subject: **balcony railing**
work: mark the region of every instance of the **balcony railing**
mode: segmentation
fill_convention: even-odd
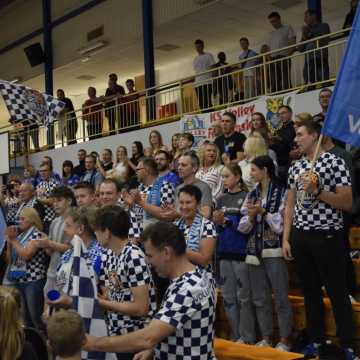
[[[350,29],[346,29],[270,52],[263,53],[234,64],[224,66],[190,77],[133,93],[122,97],[109,99],[100,98],[91,106],[82,108],[70,113],[62,114],[49,128],[33,125],[24,127],[20,123],[10,129],[11,147],[11,154],[28,153],[45,149],[64,146],[93,139],[180,119],[182,115],[215,110],[239,103],[250,101],[260,96],[277,94],[300,89],[308,90],[333,84],[340,67]]]

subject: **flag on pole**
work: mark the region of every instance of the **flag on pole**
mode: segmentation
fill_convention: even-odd
[[[86,255],[86,251],[87,251],[83,242],[77,235],[72,241],[73,249],[73,258],[71,284],[69,287],[69,295],[72,296],[73,302],[73,307],[83,319],[86,331],[90,335],[99,337],[103,336],[107,336],[107,329],[104,317],[104,312],[97,300],[97,288],[96,277],[92,262]],[[82,359],[111,360],[117,359],[113,353],[88,352],[82,351]]]
[[[0,80],[0,90],[9,112],[12,120],[15,123],[20,123],[27,120],[31,122],[35,122],[39,124],[47,126],[56,120],[57,116],[65,108],[65,103],[57,99],[50,95],[44,94],[23,85],[15,84],[6,81]]]
[[[323,134],[337,139],[360,148],[360,102],[358,97],[360,90],[360,5],[357,10],[341,67],[336,83],[322,131]]]

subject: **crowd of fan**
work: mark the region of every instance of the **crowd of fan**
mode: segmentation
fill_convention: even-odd
[[[28,164],[22,177],[11,175],[3,190],[2,206],[3,228],[6,232],[0,269],[3,285],[0,289],[0,328],[9,330],[0,334],[0,351],[4,359],[36,359],[21,327],[22,322],[48,336],[54,352],[62,358],[75,356],[83,345],[88,352],[117,352],[117,359],[132,359],[135,352],[142,352],[137,358],[158,358],[211,359],[213,351],[212,346],[215,315],[215,277],[223,295],[226,312],[231,325],[233,340],[262,347],[273,347],[274,335],[272,295],[274,299],[279,328],[279,339],[275,346],[279,351],[290,351],[293,326],[286,261],[294,257],[305,298],[309,344],[304,351],[314,355],[324,342],[322,291],[323,284],[332,303],[340,340],[348,359],[356,359],[352,347],[353,330],[351,305],[357,291],[348,242],[349,226],[359,221],[360,149],[347,151],[344,144],[327,137],[323,139],[320,153],[312,168],[310,162],[314,154],[332,91],[326,87],[318,93],[322,112],[313,116],[307,113],[294,114],[288,105],[279,108],[281,127],[271,132],[262,113],[252,113],[250,134],[246,135],[235,131],[236,118],[232,112],[223,113],[221,122],[214,126],[215,142],[206,140],[198,149],[193,149],[194,137],[189,133],[174,134],[170,146],[164,145],[159,131],[150,130],[148,148],[136,140],[132,145],[130,158],[127,147],[119,145],[113,158],[112,149],[104,149],[101,154],[78,150],[79,165],[64,160],[61,174],[54,171],[51,158],[45,156],[38,170]],[[74,249],[79,241],[97,279],[97,301],[109,336],[97,339],[83,335],[90,330],[88,320],[82,324],[76,313],[51,310],[76,308],[74,297]],[[60,291],[61,298],[52,301],[47,295],[54,290]],[[24,318],[20,320],[20,292]]]

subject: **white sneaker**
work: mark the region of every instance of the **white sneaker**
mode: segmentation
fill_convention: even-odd
[[[352,304],[356,303],[357,302],[355,298],[351,295],[349,295],[350,300]]]
[[[260,347],[272,347],[272,345],[265,339],[264,339],[260,341],[255,344],[255,346]]]
[[[236,343],[241,344],[245,344],[245,342],[241,337],[236,340],[235,341]]]
[[[275,349],[276,349],[283,352],[290,352],[290,346],[281,342],[280,342],[276,345]]]

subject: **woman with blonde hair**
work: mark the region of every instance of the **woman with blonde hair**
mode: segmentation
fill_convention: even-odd
[[[212,191],[212,197],[215,201],[222,192],[223,186],[223,182],[221,174],[223,167],[221,164],[221,160],[220,153],[219,149],[215,143],[208,141],[201,145],[198,153],[200,162],[200,166],[196,176],[199,180],[203,181],[209,185]]]
[[[160,132],[156,130],[152,130],[149,135],[149,143],[152,150],[153,155],[155,155],[158,150],[164,150],[168,152],[169,151],[166,145],[163,144],[163,140]]]
[[[127,148],[125,146],[121,145],[117,147],[116,152],[116,160],[114,168],[111,174],[111,176],[113,176],[120,179],[120,180],[125,181],[128,177],[131,169],[129,163]]]
[[[45,284],[49,259],[44,249],[40,248],[38,241],[42,236],[41,232],[43,228],[41,220],[36,210],[32,208],[25,208],[20,212],[19,221],[19,227],[13,226],[8,227],[6,233],[8,245],[7,250],[8,263],[7,276],[12,285],[21,293],[24,303],[26,326],[33,327],[39,330],[44,330],[44,326],[41,319],[43,304],[43,296],[41,296]]]
[[[248,137],[244,144],[244,149],[245,159],[244,159],[238,163],[242,171],[242,176],[243,180],[249,191],[253,190],[256,184],[253,179],[250,175],[251,167],[251,163],[256,157],[261,156],[268,155],[274,160],[272,156],[270,156],[270,152],[268,147],[263,137],[259,135],[256,132]],[[276,161],[273,162],[276,164]]]
[[[171,147],[170,156],[171,154],[172,158],[176,158],[179,157],[180,153],[180,151],[178,147],[179,143],[179,141],[181,133],[176,133],[172,135],[171,142]]]
[[[21,313],[19,310],[19,304],[12,289],[0,286],[0,329],[2,329],[0,333],[0,352],[2,360],[36,360],[38,359],[33,348],[30,343],[26,342],[24,329],[21,317]]]

